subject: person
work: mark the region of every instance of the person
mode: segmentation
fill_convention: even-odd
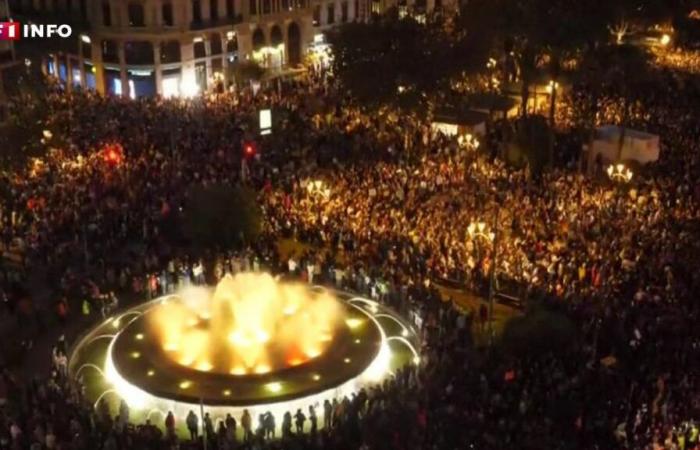
[[[241,426],[243,430],[243,438],[244,442],[248,442],[249,440],[253,438],[252,427],[252,419],[248,410],[249,409],[244,409],[241,418]]]
[[[190,435],[190,440],[195,441],[198,437],[198,433],[199,419],[197,415],[191,410],[190,410],[186,418],[186,425]]]
[[[330,429],[331,427],[332,421],[332,417],[333,409],[331,403],[328,399],[325,399],[323,404],[324,414],[323,420],[325,430],[326,429]]]
[[[296,429],[297,434],[303,434],[304,424],[306,420],[306,417],[302,411],[300,407],[294,416]]]
[[[274,415],[268,410],[265,414],[265,420],[264,418],[265,426],[265,437],[268,439],[274,439],[276,434],[276,424]]]
[[[310,430],[310,434],[314,437],[317,433],[317,418],[314,406],[313,405],[309,405],[309,418],[311,426]]]
[[[168,439],[174,439],[176,435],[175,432],[175,418],[172,412],[173,411],[168,411],[168,413],[166,417],[165,422],[166,435]]]
[[[83,300],[82,305],[82,312],[85,317],[88,317],[91,313],[91,307],[90,302],[87,298]]]
[[[261,441],[265,439],[266,432],[265,421],[265,414],[259,414],[258,417],[258,426],[256,427],[255,434],[258,441]]]
[[[292,436],[292,418],[291,414],[288,410],[284,415],[283,417],[282,428],[282,437],[284,438],[288,438]]]
[[[204,429],[206,433],[206,439],[211,442],[215,437],[215,432],[212,419],[211,418],[209,412],[206,412],[204,418]]]
[[[225,424],[228,435],[233,437],[233,440],[235,440],[237,425],[237,423],[234,417],[229,413],[227,413],[225,420]]]
[[[122,399],[120,402],[119,413],[120,417],[124,420],[124,423],[128,423],[130,418],[130,411],[128,406],[126,402]]]

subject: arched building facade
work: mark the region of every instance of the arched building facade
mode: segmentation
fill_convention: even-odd
[[[79,41],[77,54],[52,54],[45,62],[45,71],[61,78],[67,85],[94,89],[102,93],[134,97],[158,94],[165,96],[190,96],[207,90],[215,79],[230,81],[228,66],[239,60],[254,59],[267,68],[277,70],[299,64],[314,36],[311,0],[13,0],[13,10],[21,14],[67,14],[87,24],[89,31],[73,37]]]

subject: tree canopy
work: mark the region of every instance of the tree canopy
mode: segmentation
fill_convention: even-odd
[[[183,229],[185,235],[193,246],[201,251],[243,248],[241,247],[255,239],[260,234],[262,213],[257,201],[255,192],[247,187],[239,186],[214,185],[209,187],[196,186],[190,190],[187,203],[183,215]]]
[[[482,67],[486,60],[486,51],[480,51],[480,43],[469,36],[455,39],[440,20],[432,20],[424,25],[409,17],[399,19],[395,16],[389,16],[366,23],[356,22],[344,25],[332,31],[328,37],[333,50],[333,71],[344,88],[358,101],[364,104],[377,105],[389,102],[403,106],[422,101],[426,96],[446,86],[452,75]]]
[[[577,339],[576,328],[571,319],[561,313],[540,307],[523,316],[515,317],[506,322],[501,338],[501,343],[506,351],[519,355],[528,354],[540,354],[546,352],[565,352],[571,349]]]

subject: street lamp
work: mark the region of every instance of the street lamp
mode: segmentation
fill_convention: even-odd
[[[489,310],[488,314],[489,334],[489,343],[493,344],[493,318],[495,294],[495,285],[497,261],[498,254],[497,251],[497,237],[498,210],[494,219],[494,231],[490,231],[485,222],[471,222],[467,228],[467,232],[471,240],[482,239],[491,245],[492,255],[492,260],[489,272],[489,289],[488,298]]]
[[[483,239],[491,243],[495,240],[495,233],[489,232],[486,223],[482,222],[471,222],[467,228],[467,232],[472,240],[479,238]]]
[[[323,197],[328,198],[330,194],[330,188],[326,187],[322,180],[313,180],[308,182],[307,186],[307,190],[310,195],[315,195]]]
[[[623,163],[619,163],[617,164],[608,166],[607,171],[609,178],[613,181],[625,184],[629,182],[632,179],[633,175],[632,171],[628,168],[627,169]]]
[[[477,138],[470,134],[466,134],[464,135],[458,135],[457,141],[460,146],[465,148],[469,150],[474,149],[478,149],[480,144]]]

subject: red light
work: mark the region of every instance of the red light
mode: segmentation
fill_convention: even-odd
[[[246,144],[245,148],[244,149],[246,155],[251,156],[255,153],[254,147],[250,144]]]
[[[113,165],[117,165],[121,163],[123,158],[123,150],[120,144],[113,144],[112,145],[108,145],[104,148],[103,153],[103,157],[106,163]]]

